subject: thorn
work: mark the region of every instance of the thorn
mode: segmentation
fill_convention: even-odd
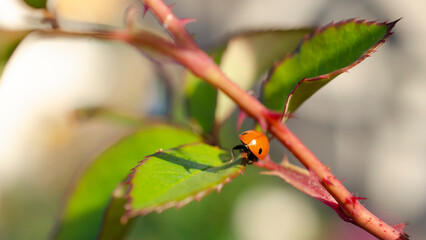
[[[404,232],[405,225],[406,226],[409,224],[406,222],[403,223],[398,224],[391,226],[394,228],[399,231],[399,232],[403,234]]]
[[[247,117],[247,116],[246,112],[240,109],[240,110],[238,114],[236,127],[237,131],[240,131],[241,126],[243,122]]]
[[[262,117],[263,118],[258,119],[258,123],[262,131],[265,132],[267,129],[268,124],[267,124],[266,120]]]
[[[185,18],[178,20],[182,23],[181,24],[185,25],[192,22],[194,22],[197,20],[194,18]]]
[[[328,178],[323,178],[323,182],[328,185],[333,186],[333,183],[328,180]]]
[[[288,156],[286,155],[284,155],[283,159],[280,164],[281,166],[286,167],[289,163]]]
[[[368,198],[356,196],[352,196],[352,198],[354,201],[361,200],[368,200]]]
[[[145,3],[143,6],[143,15],[142,13],[143,19],[145,17],[147,12],[148,12],[149,8]]]
[[[365,200],[368,198],[358,197],[353,195],[349,198],[346,198],[345,200],[347,204],[351,204],[355,207],[356,202],[359,200]]]
[[[351,199],[352,198],[345,198],[345,202],[348,204],[352,204],[353,203]]]

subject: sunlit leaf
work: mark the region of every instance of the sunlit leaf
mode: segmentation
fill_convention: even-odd
[[[272,110],[285,111],[286,116],[292,113],[307,99],[323,86],[340,74],[352,68],[371,54],[391,35],[391,30],[396,22],[386,23],[368,22],[364,20],[357,20],[351,19],[319,28],[303,41],[296,51],[282,60],[281,63],[276,65],[270,78],[264,87],[263,103]]]
[[[231,158],[230,152],[205,144],[192,144],[158,152],[143,160],[139,165],[135,167],[128,181],[130,188],[127,196],[129,200],[126,206],[127,212],[125,219],[137,215],[144,215],[153,211],[159,212],[172,207],[181,207],[194,200],[199,200],[207,194],[215,190],[220,191],[223,186],[232,179],[242,173],[245,167],[241,159],[236,160],[228,164],[227,161]]]

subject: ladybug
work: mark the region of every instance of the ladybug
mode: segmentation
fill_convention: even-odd
[[[234,150],[240,150],[240,153],[244,151],[247,155],[248,164],[251,164],[259,159],[263,160],[267,155],[269,151],[269,142],[267,137],[261,132],[253,130],[249,130],[244,132],[239,135],[240,141],[241,139],[242,144],[234,147],[231,152],[232,156],[232,159],[234,159]]]

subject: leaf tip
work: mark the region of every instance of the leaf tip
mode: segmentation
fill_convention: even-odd
[[[402,19],[402,17],[400,18],[388,23],[386,21],[385,24],[389,29],[395,28],[394,27],[396,24],[397,23]]]

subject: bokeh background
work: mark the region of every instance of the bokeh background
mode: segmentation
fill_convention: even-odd
[[[196,18],[187,28],[202,47],[208,48],[232,33],[245,30],[295,28],[326,24],[330,22],[356,17],[383,21],[403,18],[394,29],[395,34],[371,57],[347,73],[341,75],[317,93],[299,109],[295,118],[289,120],[288,125],[317,156],[330,167],[337,177],[345,180],[344,184],[357,195],[367,198],[366,207],[391,224],[410,222],[405,230],[415,239],[426,239],[426,81],[425,16],[426,2],[421,0],[404,1],[390,0],[359,1],[341,0],[311,0],[307,1],[281,0],[258,1],[254,0],[182,0],[175,2],[174,11],[177,16]],[[77,119],[73,109],[90,106],[107,106],[139,117],[164,115],[165,93],[164,86],[156,74],[156,67],[146,58],[124,44],[98,41],[88,38],[52,37],[34,33],[26,36],[12,55],[12,51],[25,35],[22,31],[35,26],[42,28],[46,25],[35,21],[43,14],[42,10],[31,9],[20,0],[1,0],[0,5],[0,28],[19,31],[1,33],[0,38],[0,173],[0,239],[47,239],[56,215],[63,201],[63,195],[76,170],[103,148],[129,131],[130,126],[98,119],[83,121]],[[127,239],[271,239],[375,239],[357,228],[340,220],[331,210],[276,178],[258,175],[258,170],[250,167],[244,175],[225,187],[220,194],[213,193],[198,203],[192,203],[180,210],[169,210],[162,214],[152,214],[138,220]],[[95,28],[108,26],[121,27],[127,7],[133,1],[103,0],[55,0],[47,3],[50,10],[56,13],[63,27],[73,29],[86,28],[69,20],[93,23]],[[165,66],[169,78],[177,87],[182,69],[171,64]],[[272,159],[278,160],[287,154],[292,162],[296,162],[279,144],[273,143]],[[152,16],[139,21],[141,26],[161,32]],[[221,142],[230,148],[237,142],[237,134],[228,134]],[[28,1],[33,7],[44,7],[45,1]],[[231,130],[235,125],[235,114],[226,126]]]

